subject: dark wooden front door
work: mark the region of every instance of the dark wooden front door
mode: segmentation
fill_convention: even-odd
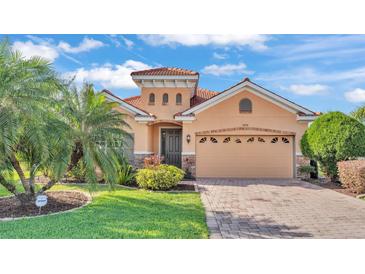
[[[164,162],[167,164],[176,166],[180,168],[181,168],[181,162],[182,140],[182,130],[180,129],[162,129],[161,132],[161,154],[164,158]]]

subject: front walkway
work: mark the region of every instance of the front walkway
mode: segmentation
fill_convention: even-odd
[[[210,238],[309,238],[365,238],[365,202],[345,195],[304,182],[296,180],[255,180],[201,179],[197,181],[206,212]]]

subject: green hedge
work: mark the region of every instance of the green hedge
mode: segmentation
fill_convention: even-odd
[[[337,179],[337,162],[365,156],[365,126],[356,120],[340,112],[330,112],[317,118],[306,131],[301,140],[301,150],[304,156],[319,162],[323,172],[333,181]]]
[[[155,190],[167,190],[172,188],[176,186],[178,182],[182,180],[184,176],[184,171],[174,166],[168,165],[160,165],[155,167],[149,168],[140,169],[137,171],[136,178],[137,183],[141,188]]]

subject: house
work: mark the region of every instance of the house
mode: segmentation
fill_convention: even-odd
[[[197,177],[254,178],[292,178],[296,176],[296,169],[299,164],[306,162],[303,158],[300,149],[300,140],[309,123],[317,117],[316,113],[282,97],[254,83],[247,78],[221,92],[211,91],[199,87],[199,73],[189,70],[177,68],[157,68],[147,70],[131,72],[131,77],[140,89],[140,95],[122,99],[107,90],[103,91],[109,99],[119,103],[119,111],[126,114],[126,120],[129,124],[134,137],[133,151],[135,166],[141,166],[145,157],[155,154],[163,156],[166,163],[180,167]]]

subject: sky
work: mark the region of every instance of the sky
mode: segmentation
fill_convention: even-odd
[[[14,49],[21,51],[26,59],[35,55],[48,58],[62,78],[75,78],[75,83],[80,84],[86,81],[94,84],[97,90],[105,88],[123,98],[139,94],[139,90],[130,77],[131,71],[160,67],[178,67],[193,70],[200,73],[199,87],[217,91],[223,91],[246,77],[252,81],[282,96],[314,111],[324,112],[338,110],[348,113],[365,103],[365,35],[198,35],[49,35],[6,35]],[[0,38],[6,37],[0,34]]]

